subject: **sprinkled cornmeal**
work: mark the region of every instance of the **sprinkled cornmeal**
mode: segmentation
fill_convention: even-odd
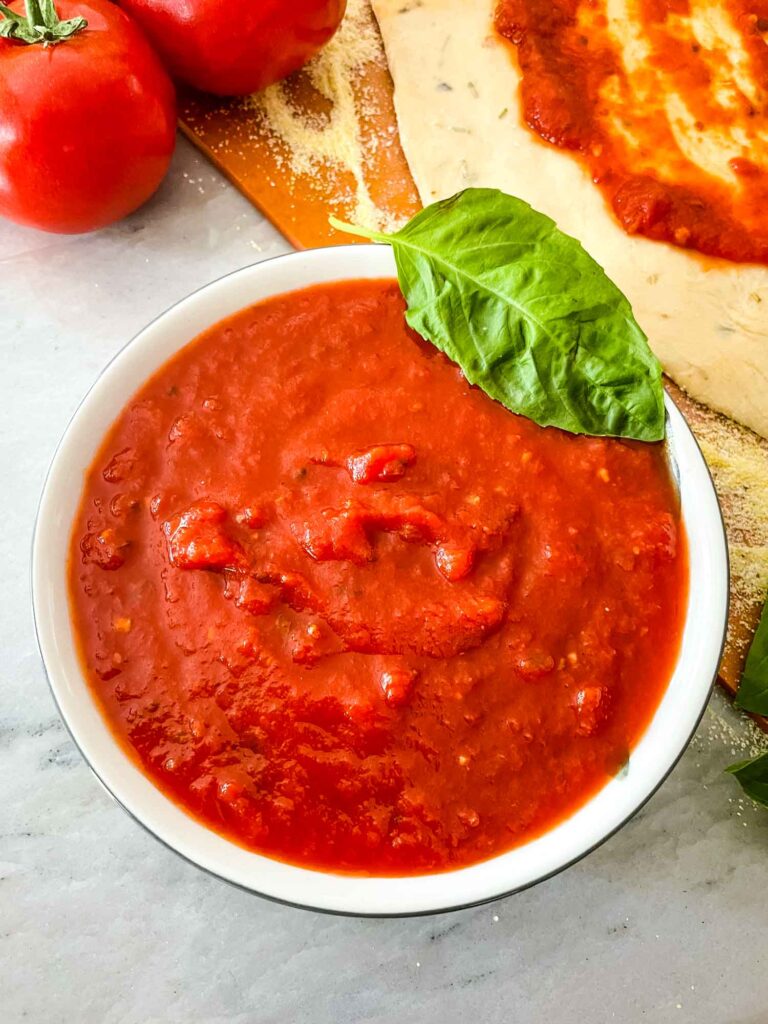
[[[694,401],[667,382],[667,387],[690,423],[711,471],[720,501],[727,532],[731,564],[731,600],[727,641],[720,673],[721,680],[732,693],[737,687],[744,661],[768,588],[768,440]]]
[[[290,80],[278,83],[246,99],[244,105],[260,116],[260,128],[268,130],[278,151],[280,165],[295,175],[310,176],[322,166],[334,165],[354,178],[351,214],[358,223],[388,231],[398,226],[393,217],[378,207],[371,195],[366,175],[366,165],[372,146],[391,144],[392,136],[364,137],[360,118],[377,115],[377,100],[366,87],[362,70],[372,62],[385,64],[384,51],[368,0],[349,0],[346,14],[337,35],[303,70],[317,98],[318,111],[310,114],[294,99],[294,83]]]
[[[726,699],[717,693],[710,702],[697,734],[695,744],[725,748],[728,758],[734,761],[750,758],[765,752],[768,748],[768,737],[746,715],[740,714],[726,703]]]
[[[734,587],[733,600],[737,612],[745,610],[744,604],[762,599],[768,590],[768,442],[722,417],[716,416],[697,427],[696,433],[704,455],[712,473],[721,500],[729,538],[732,576],[739,584]]]

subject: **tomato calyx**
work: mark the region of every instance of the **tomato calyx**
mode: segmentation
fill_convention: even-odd
[[[60,20],[53,0],[25,0],[25,15],[15,11],[0,2],[0,38],[10,39],[26,45],[41,44],[45,47],[53,46],[72,37],[87,27],[87,20],[80,16],[65,20]]]

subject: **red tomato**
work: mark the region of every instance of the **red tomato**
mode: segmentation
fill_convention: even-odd
[[[61,19],[85,18],[88,25],[51,46],[0,37],[0,214],[25,225],[56,232],[73,233],[97,229],[128,215],[153,194],[167,171],[175,141],[175,99],[173,85],[145,38],[124,12],[106,0],[58,0],[57,11]],[[11,10],[21,11],[20,3],[14,3]]]
[[[259,90],[300,68],[333,36],[344,14],[347,0],[119,0],[122,7],[138,21],[174,76],[197,89],[221,95],[245,95]]]

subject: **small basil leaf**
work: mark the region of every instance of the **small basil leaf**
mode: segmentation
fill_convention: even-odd
[[[745,710],[768,716],[768,602],[763,608],[760,621],[748,653],[736,700],[737,705]]]
[[[756,802],[768,807],[768,752],[752,759],[741,761],[730,766],[725,770],[734,775],[747,795]]]
[[[560,231],[553,221],[521,200],[493,189],[470,189],[427,207],[392,236],[350,226],[331,218],[334,227],[392,244],[409,325],[460,365],[467,379],[510,409],[544,426],[553,425],[572,432],[656,441],[663,438],[665,417],[660,367],[632,313],[628,300],[576,240]]]

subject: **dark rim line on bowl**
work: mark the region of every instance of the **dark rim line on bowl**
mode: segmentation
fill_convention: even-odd
[[[77,741],[58,701],[43,654],[35,605],[35,553],[41,506],[53,465],[73,422],[98,382],[120,356],[139,336],[178,306],[212,285],[247,270],[295,256],[297,251],[293,250],[234,270],[199,287],[173,303],[152,319],[125,343],[104,366],[80,400],[61,435],[51,458],[43,483],[34,522],[31,544],[30,575],[33,620],[38,648],[49,690],[58,713],[72,741],[95,778],[116,804],[149,835],[181,859],[204,873],[248,894],[284,906],[333,916],[373,919],[391,919],[434,916],[480,907],[522,892],[554,877],[573,866],[607,842],[641,811],[667,780],[687,749],[707,709],[713,690],[725,646],[730,602],[730,556],[722,511],[712,475],[693,431],[688,429],[704,466],[715,496],[724,545],[727,585],[723,627],[716,669],[707,691],[707,697],[686,740],[668,768],[658,782],[635,808],[609,832],[587,849],[562,865],[522,885],[479,900],[427,910],[386,913],[372,913],[326,908],[295,902],[261,892],[199,863],[179,850],[161,837],[122,802],[104,781]],[[358,249],[362,246],[353,244],[342,246],[326,246],[314,251]],[[679,468],[675,461],[671,466],[674,470],[675,483],[679,494]],[[178,804],[173,804],[201,827],[207,828]],[[667,391],[665,395],[688,426],[687,421]],[[314,870],[300,865],[290,865],[306,871]],[[322,877],[330,872],[315,872]],[[126,751],[120,752],[130,761]],[[669,413],[665,416],[669,427]],[[143,774],[142,769],[134,765]]]

